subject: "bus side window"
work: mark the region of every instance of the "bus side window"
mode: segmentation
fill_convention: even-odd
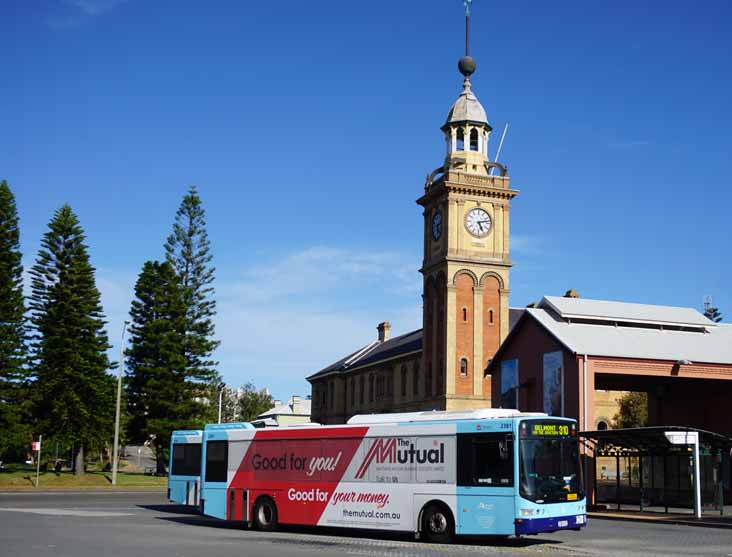
[[[227,480],[228,441],[208,441],[206,447],[206,459],[205,482],[226,482]]]
[[[513,470],[513,441],[511,433],[484,433],[480,434],[462,434],[458,436],[458,485],[488,487],[510,487],[514,485]]]

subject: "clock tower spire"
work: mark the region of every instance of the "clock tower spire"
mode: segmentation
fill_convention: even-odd
[[[510,179],[505,166],[490,160],[488,147],[491,130],[485,110],[472,90],[471,78],[477,67],[469,52],[470,0],[466,0],[466,54],[458,61],[458,68],[463,77],[463,88],[450,110],[441,129],[445,137],[446,153],[443,165],[428,175],[423,196],[416,201],[424,208],[423,307],[423,342],[422,369],[426,383],[425,394],[432,408],[452,410],[487,407],[491,399],[491,377],[484,378],[484,370],[508,332],[508,304],[510,259],[509,240],[510,201],[518,192],[510,188]]]

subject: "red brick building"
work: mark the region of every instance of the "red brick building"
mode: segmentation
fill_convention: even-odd
[[[492,381],[492,406],[516,407],[523,411],[538,411],[578,418],[580,430],[591,430],[597,427],[594,399],[598,390],[641,391],[648,394],[648,425],[676,425],[689,426],[732,435],[732,413],[728,407],[732,398],[732,325],[713,323],[695,309],[558,297],[544,297],[536,308],[526,308],[486,370]]]

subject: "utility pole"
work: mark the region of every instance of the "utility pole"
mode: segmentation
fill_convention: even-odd
[[[114,433],[113,457],[112,470],[112,485],[116,485],[117,481],[118,461],[119,427],[120,422],[121,402],[122,376],[124,365],[124,342],[127,325],[129,325],[130,321],[124,321],[121,339],[120,354],[120,360],[118,370],[118,378],[116,404],[115,430]]]

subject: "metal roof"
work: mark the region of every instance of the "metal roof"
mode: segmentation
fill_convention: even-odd
[[[722,325],[696,330],[677,330],[658,327],[653,328],[609,323],[593,323],[573,322],[541,308],[527,308],[525,314],[534,318],[568,349],[574,353],[598,356],[679,361],[686,360],[696,363],[709,363],[732,364],[732,326]]]
[[[456,123],[468,122],[481,123],[488,125],[488,121],[485,110],[471,89],[469,79],[464,82],[464,88],[448,113],[445,125]]]
[[[312,375],[306,378],[308,380],[332,374],[336,374],[397,357],[422,350],[422,328],[396,337],[383,342],[375,341],[370,343]]]
[[[599,300],[550,296],[545,296],[539,304],[539,308],[552,309],[564,319],[579,319],[648,324],[696,327],[712,327],[716,325],[695,309],[686,307],[677,307]]]

